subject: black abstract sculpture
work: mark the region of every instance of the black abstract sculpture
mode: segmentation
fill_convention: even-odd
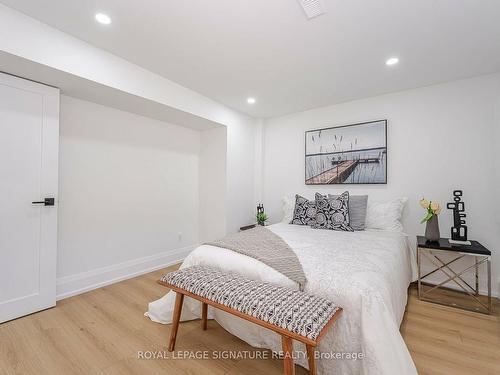
[[[454,190],[453,193],[453,198],[454,202],[447,203],[447,208],[453,210],[453,215],[454,225],[451,229],[451,236],[452,240],[459,241],[467,241],[467,228],[465,219],[466,215],[464,212],[465,210],[464,202],[462,202],[461,198],[463,194],[462,190]]]

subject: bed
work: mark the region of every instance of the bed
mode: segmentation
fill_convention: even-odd
[[[407,300],[407,289],[415,274],[414,258],[406,235],[401,232],[381,231],[370,231],[348,232],[312,229],[307,226],[280,223],[266,227],[284,240],[295,251],[307,278],[305,291],[329,299],[344,308],[344,314],[326,336],[318,348],[324,357],[318,359],[318,374],[417,374],[413,361],[399,331]],[[184,261],[181,268],[197,265],[213,266],[223,270],[236,272],[253,279],[276,283],[285,286],[297,288],[297,284],[272,268],[257,260],[227,249],[206,245],[202,245],[195,249]],[[281,339],[277,334],[220,311],[209,311],[209,318],[215,318],[223,328],[255,347],[266,348],[276,351],[281,351]],[[169,293],[162,298],[149,304],[149,310],[146,314],[153,321],[166,324],[171,322],[175,293]],[[197,301],[187,299],[181,320],[199,319],[201,309]],[[307,359],[300,356],[295,363],[307,368]],[[347,353],[343,359],[331,359],[333,353]],[[306,350],[297,344],[295,350]],[[362,353],[363,359],[359,358],[358,353]]]

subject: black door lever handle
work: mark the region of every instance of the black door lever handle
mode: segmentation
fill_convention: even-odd
[[[55,199],[53,198],[46,198],[42,201],[33,201],[32,204],[44,204],[46,206],[54,206],[55,202]]]

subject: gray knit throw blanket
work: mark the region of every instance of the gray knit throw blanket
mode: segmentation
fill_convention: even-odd
[[[301,264],[295,253],[282,238],[266,228],[258,225],[256,228],[229,235],[221,239],[207,243],[205,244],[228,249],[233,251],[256,259],[276,270],[297,283],[298,283],[300,291],[304,289],[306,278]]]

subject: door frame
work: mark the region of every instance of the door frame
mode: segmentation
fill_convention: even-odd
[[[41,134],[41,140],[40,197],[33,197],[33,200],[39,200],[45,197],[55,197],[55,203],[53,207],[40,206],[40,241],[39,256],[40,262],[39,293],[20,297],[0,304],[3,311],[0,315],[0,323],[6,321],[41,310],[52,307],[56,305],[57,240],[58,197],[59,121],[60,99],[60,89],[0,72],[0,84],[10,87],[36,93],[43,96],[43,116]]]

